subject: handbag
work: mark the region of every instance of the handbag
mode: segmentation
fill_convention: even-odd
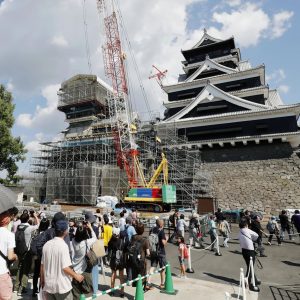
[[[98,239],[92,246],[92,250],[93,250],[97,257],[104,257],[106,254],[104,246],[104,240],[102,239]]]
[[[92,250],[94,249],[88,249],[87,242],[86,243],[86,253],[85,257],[88,268],[91,268],[97,265],[98,265],[98,259],[94,251]]]

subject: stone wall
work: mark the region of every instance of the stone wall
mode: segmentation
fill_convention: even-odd
[[[244,146],[228,149],[208,149],[202,151],[202,171],[210,172],[212,176],[212,196],[216,199],[219,206],[224,209],[246,208],[252,210],[265,211],[268,215],[270,211],[274,213],[285,208],[300,208],[300,159],[297,155],[291,148],[289,144],[277,144]]]

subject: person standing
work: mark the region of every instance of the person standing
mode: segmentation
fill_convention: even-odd
[[[200,236],[199,238],[198,235],[200,235],[200,228],[199,219],[199,215],[193,212],[189,223],[189,238],[191,242],[190,247],[194,246],[196,242],[197,243],[198,243],[203,250],[204,247],[203,243]]]
[[[226,219],[226,217],[223,217],[223,219],[219,224],[219,231],[223,238],[224,238],[223,247],[230,247],[228,246],[229,236],[230,232],[231,234],[230,226]]]
[[[129,257],[129,263],[131,263],[133,267],[132,268],[132,276],[133,278],[137,278],[139,274],[142,276],[146,275],[147,271],[147,267],[146,256],[149,257],[150,255],[150,247],[148,239],[145,237],[143,237],[144,229],[144,225],[141,223],[137,223],[135,229],[136,227],[136,232],[137,234],[132,237],[130,245],[133,245],[136,250],[137,257],[133,257],[133,261],[131,261]],[[147,282],[148,281],[144,280],[144,289],[147,289]],[[138,264],[134,264],[134,262],[138,262]],[[136,286],[136,283],[134,283],[133,286]]]
[[[299,210],[295,210],[294,214],[291,218],[291,222],[296,229],[299,236],[299,240],[300,238],[300,215]]]
[[[215,213],[216,220],[217,224],[222,223],[220,222],[224,220],[224,216],[222,211],[221,208],[218,208],[216,212]]]
[[[114,288],[117,274],[117,270],[119,272],[120,284],[124,284],[124,273],[125,263],[124,244],[124,240],[120,238],[120,228],[113,228],[113,234],[108,244],[108,250],[110,254],[111,259],[110,260],[110,265],[112,273],[111,276],[111,288]],[[124,298],[124,286],[121,290],[120,298]],[[113,292],[109,294],[113,297]]]
[[[87,222],[86,226],[91,229],[91,230],[94,235],[92,233],[92,237],[95,235],[96,239],[95,238],[94,243],[101,235],[101,230],[99,225],[97,221],[97,217],[91,212],[87,212],[85,215],[85,221]],[[98,291],[99,277],[99,267],[97,263],[92,269],[92,276],[93,288],[93,292],[94,298]]]
[[[9,261],[14,261],[17,259],[17,255],[14,253],[15,243],[15,237],[13,233],[9,230],[7,228],[11,220],[11,214],[7,211],[0,214],[0,273],[0,299],[5,300],[11,300],[13,293],[13,285],[8,266]]]
[[[152,233],[159,235],[158,236],[158,247],[157,256],[153,257],[151,257],[151,265],[150,272],[151,274],[158,265],[161,269],[163,267],[167,264],[165,246],[166,244],[168,239],[164,231],[164,221],[160,219],[159,218],[156,222],[157,226],[153,228]],[[161,281],[160,288],[164,288],[165,276],[165,272],[163,269],[160,273]],[[148,284],[150,285],[150,280],[148,280]]]
[[[274,233],[277,239],[278,245],[279,246],[281,246],[281,241],[279,233],[279,228],[277,223],[276,218],[275,216],[272,216],[270,220],[269,220],[267,225],[267,229],[269,232],[269,236],[267,244],[268,243],[271,247],[271,245],[272,240]]]
[[[124,215],[124,211],[121,211],[120,214],[120,218],[118,222],[119,227],[121,232],[125,230],[126,221]]]
[[[131,219],[132,217],[132,223],[134,226],[137,222],[137,210],[134,208],[132,208]]]
[[[20,297],[23,293],[27,293],[27,289],[28,279],[31,268],[33,256],[31,252],[29,251],[33,233],[34,231],[38,230],[39,224],[39,220],[33,211],[32,216],[35,220],[36,225],[31,225],[28,223],[30,218],[29,214],[23,213],[20,217],[21,223],[18,227],[15,235],[16,239],[16,250],[15,248],[16,253],[19,257],[19,262],[18,269],[16,277],[15,285],[15,289]]]
[[[124,241],[124,245],[126,254],[124,255],[127,255],[127,252],[129,244],[130,243],[133,236],[136,235],[136,231],[132,224],[132,219],[129,215],[126,219],[126,223],[125,230],[119,234]],[[132,280],[132,269],[131,265],[127,264],[126,266],[127,280]]]
[[[180,277],[186,279],[187,279],[185,268],[185,258],[187,258],[187,247],[184,240],[184,237],[180,236],[178,237],[178,241],[179,247],[178,245],[179,257],[178,255],[180,266]]]
[[[175,209],[175,210],[174,214],[171,215],[169,219],[169,226],[173,229],[173,233],[169,239],[168,241],[169,243],[173,243],[173,241],[177,234],[177,229],[176,231],[177,225],[177,223],[179,219],[179,213],[178,209]]]
[[[38,234],[31,242],[30,250],[34,256],[33,255],[34,265],[33,283],[33,287],[32,296],[35,298],[39,290],[38,287],[38,280],[40,276],[40,274],[41,258],[37,255],[36,246],[35,248],[36,242],[36,241],[39,237],[40,233],[41,234],[48,229],[50,225],[50,221],[48,219],[44,218],[43,218],[40,223],[38,230]]]
[[[188,228],[188,224],[186,223],[184,214],[182,214],[181,213],[180,218],[177,223],[176,230],[179,236],[180,236],[184,237],[185,233],[185,229]]]
[[[107,265],[108,263],[108,256],[107,258],[108,250],[108,244],[112,236],[112,226],[109,225],[109,217],[105,214],[103,217],[104,222],[102,235],[104,242],[104,247],[106,252],[106,256],[103,259],[105,264]]]
[[[72,264],[68,246],[63,239],[68,235],[68,222],[65,220],[59,220],[54,224],[55,237],[47,242],[45,244],[42,251],[41,272],[41,285],[47,296],[47,300],[73,300],[72,289],[72,278],[78,282],[82,282],[85,278],[80,274],[77,273],[71,268]]]
[[[289,240],[293,240],[290,230],[290,225],[288,217],[286,210],[282,210],[281,214],[279,216],[281,226],[280,235],[282,242],[284,238],[284,234],[286,230],[289,236]]]
[[[89,267],[88,266],[86,261],[85,256],[95,242],[96,238],[95,232],[93,231],[92,226],[88,221],[86,224],[80,224],[77,229],[75,236],[72,242],[73,247],[74,251],[74,254],[72,258],[72,266],[74,271],[79,274],[82,274],[85,279],[84,282],[84,286],[80,283],[76,281],[76,280],[72,282],[73,289],[72,290],[73,298],[78,300],[81,294],[88,294],[93,291],[95,295],[98,289],[98,283],[96,292],[93,289],[92,272],[93,268]]]
[[[251,223],[251,230],[257,233],[258,237],[256,241],[257,245],[257,249],[260,255],[260,257],[267,257],[264,253],[265,248],[263,246],[262,241],[263,229],[261,225],[261,221],[260,216],[256,215]]]
[[[252,291],[259,292],[259,288],[257,287],[261,282],[254,275],[255,279],[255,285],[253,285],[251,281],[252,279],[252,275],[250,265],[250,258],[252,257],[253,264],[253,268],[254,268],[255,260],[255,252],[253,242],[257,241],[258,235],[258,234],[248,228],[248,221],[247,219],[243,217],[240,221],[239,226],[240,230],[238,238],[240,242],[240,246],[242,250],[242,254],[247,266],[247,269],[246,276],[248,279],[249,289]]]
[[[217,229],[215,220],[215,216],[214,215],[210,215],[208,223],[208,233],[210,234],[211,244],[211,251],[214,251],[216,256],[220,256],[221,255],[219,251],[218,242]]]

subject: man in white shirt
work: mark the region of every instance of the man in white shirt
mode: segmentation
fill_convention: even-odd
[[[73,300],[72,291],[72,278],[79,282],[83,282],[84,278],[81,274],[76,274],[70,266],[72,265],[68,247],[63,238],[68,234],[68,222],[65,220],[58,220],[55,225],[55,231],[56,237],[44,244],[41,265],[41,285],[46,293],[47,295],[47,300]]]
[[[251,280],[252,277],[250,265],[250,258],[252,257],[253,262],[253,266],[254,266],[255,260],[255,253],[254,246],[253,242],[257,240],[258,238],[258,234],[248,228],[248,220],[245,218],[241,218],[239,225],[240,229],[239,235],[238,237],[240,242],[240,246],[242,250],[242,254],[247,266],[247,270],[246,277],[248,277],[249,287],[251,291],[259,292],[259,288],[256,285],[259,285],[261,282],[254,275],[255,279],[255,287],[252,283]]]
[[[9,271],[7,264],[8,261],[12,261],[18,259],[14,252],[15,244],[15,239],[14,234],[7,229],[7,227],[11,221],[11,217],[9,212],[5,212],[0,215],[0,272],[0,299],[4,300],[8,300],[12,299],[12,294],[13,286]]]

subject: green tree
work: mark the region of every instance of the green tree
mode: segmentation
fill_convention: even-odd
[[[17,175],[18,167],[16,163],[19,161],[24,161],[26,151],[20,137],[13,137],[11,131],[15,120],[14,119],[13,113],[15,106],[13,102],[12,94],[6,90],[4,86],[0,84],[0,171],[6,170],[7,174],[6,178],[0,178],[0,183],[9,184],[16,184],[21,178]]]

